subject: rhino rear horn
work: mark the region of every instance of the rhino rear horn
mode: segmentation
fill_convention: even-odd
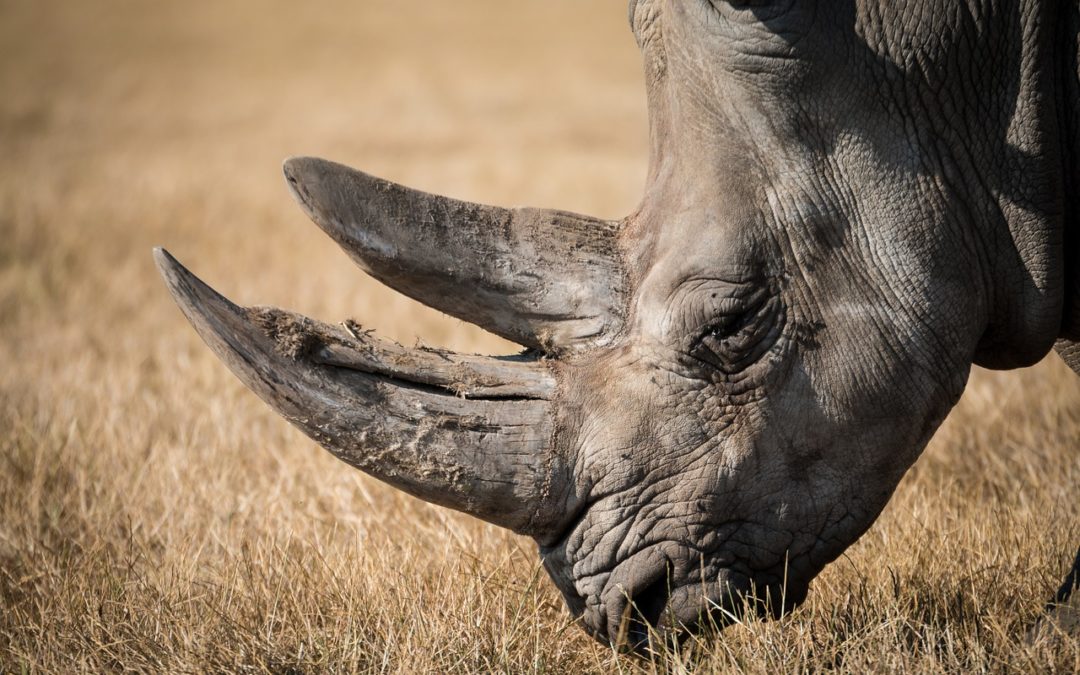
[[[413,190],[323,159],[294,157],[284,162],[284,173],[292,193],[307,214],[343,248],[361,268],[385,284],[425,304],[522,345],[548,353],[573,352],[608,343],[622,325],[623,277],[616,239],[619,223],[552,210],[521,208],[507,209],[464,202]]]

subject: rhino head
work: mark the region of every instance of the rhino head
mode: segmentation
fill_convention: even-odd
[[[306,213],[370,275],[421,302],[523,345],[518,357],[485,357],[400,347],[352,326],[334,327],[277,309],[237,307],[158,249],[157,263],[181,308],[210,347],[266,402],[340,459],[410,494],[534,537],[546,570],[586,629],[600,640],[637,646],[747,608],[776,613],[803,600],[812,578],[868,528],[965,386],[971,363],[1008,368],[1033,363],[1047,352],[1062,328],[1063,158],[1048,12],[1031,2],[1007,9],[960,2],[938,4],[775,0],[636,0],[629,15],[646,63],[652,158],[640,209],[617,223],[547,209],[497,209],[422,193],[323,160],[295,157],[283,166],[288,186]]]

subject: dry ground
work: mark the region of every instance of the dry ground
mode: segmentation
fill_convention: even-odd
[[[968,393],[872,530],[816,582],[808,605],[780,622],[747,624],[651,664],[613,655],[572,626],[529,541],[398,494],[338,463],[270,412],[220,365],[181,318],[152,267],[150,246],[165,244],[211,283],[241,302],[277,304],[330,320],[352,317],[390,337],[482,352],[512,348],[474,328],[438,315],[365,279],[293,205],[279,176],[279,160],[291,154],[319,154],[431,191],[487,202],[550,205],[616,218],[634,207],[645,169],[645,111],[637,54],[625,22],[624,3],[571,0],[520,2],[297,2],[224,0],[153,3],[130,0],[0,0],[0,671],[488,671],[741,670],[1080,671],[1077,641],[1025,643],[1023,636],[1080,543],[1080,384],[1055,357],[1022,373],[974,373]]]

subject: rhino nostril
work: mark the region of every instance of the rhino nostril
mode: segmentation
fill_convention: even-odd
[[[669,588],[669,578],[666,574],[630,597],[631,609],[626,627],[627,645],[638,652],[644,649],[650,644],[650,630],[657,628],[662,618],[670,597]]]

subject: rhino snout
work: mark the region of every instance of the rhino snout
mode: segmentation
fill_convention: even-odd
[[[681,641],[689,635],[712,628],[719,629],[739,620],[750,613],[760,616],[778,617],[801,603],[807,595],[808,585],[803,581],[779,580],[767,576],[744,573],[719,556],[707,556],[697,551],[675,550],[680,547],[670,544],[650,548],[618,565],[596,597],[586,599],[581,619],[587,631],[618,648],[642,653]]]

